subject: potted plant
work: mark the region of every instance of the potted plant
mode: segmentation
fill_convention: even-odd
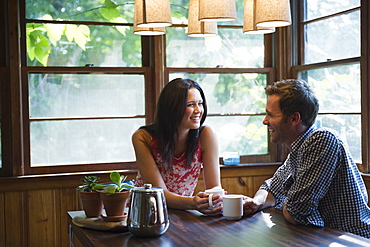
[[[102,200],[101,200],[99,191],[97,189],[96,185],[100,178],[95,176],[86,176],[80,180],[84,182],[84,184],[82,185],[77,187],[77,191],[78,191],[82,206],[82,207],[85,212],[86,217],[99,217],[102,213],[103,205]]]
[[[112,219],[117,218],[121,218],[125,216],[124,210],[126,206],[127,200],[130,194],[130,192],[133,187],[133,181],[125,181],[128,176],[121,175],[117,172],[113,171],[110,175],[111,183],[105,185],[104,189],[100,192],[100,196],[103,202],[104,207],[106,214],[106,218],[110,218]]]

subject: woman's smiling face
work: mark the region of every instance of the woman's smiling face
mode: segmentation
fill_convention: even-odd
[[[179,127],[183,129],[198,129],[200,126],[201,119],[203,115],[204,110],[203,105],[203,100],[200,93],[198,89],[194,88],[190,88],[188,91],[188,99],[186,109],[183,118]]]

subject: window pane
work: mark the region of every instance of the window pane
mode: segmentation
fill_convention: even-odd
[[[132,27],[126,26],[100,26],[76,25],[32,23],[27,23],[27,66],[84,66],[88,64],[104,67],[110,66],[133,67],[141,67],[141,39],[139,35],[133,35]]]
[[[352,64],[348,65],[343,65],[305,71],[299,72],[298,77],[304,79],[309,82],[319,100],[320,108],[318,120],[320,126],[332,128],[338,132],[348,144],[351,153],[357,162],[361,162],[361,104],[360,65],[358,64]]]
[[[170,4],[172,20],[173,24],[187,24],[189,5],[189,0],[170,0]]]
[[[189,5],[189,0],[170,0],[170,4],[172,17],[172,22],[175,24],[187,24]],[[233,21],[222,22],[218,22],[219,25],[243,25],[243,21],[244,11],[243,13],[244,0],[236,0],[236,9],[237,19]]]
[[[266,87],[267,83],[265,74],[248,73],[240,74],[198,74],[176,73],[170,73],[170,80],[180,77],[183,78],[189,78],[199,83],[204,91],[208,107],[208,114],[250,114],[265,113],[265,107],[266,97],[264,91],[264,87]]]
[[[200,38],[188,37],[186,28],[178,27],[166,27],[167,35],[166,34],[167,64],[168,67],[226,67],[239,68],[241,67],[260,68],[264,66],[264,35],[249,35],[243,34],[242,29],[234,29],[220,28],[218,29],[219,35],[214,37]]]
[[[118,116],[136,116],[145,114],[145,98],[144,75],[138,75],[76,74],[30,74],[29,81],[30,118],[47,117],[95,117]]]
[[[307,24],[305,27],[305,64],[308,64],[322,62],[360,56],[360,11],[351,13]]]
[[[109,0],[105,1],[99,0],[65,0],[61,1],[49,0],[26,0],[26,19],[55,20],[66,20],[83,21],[106,22],[133,23],[134,1],[128,2],[120,2]]]
[[[330,128],[336,130],[342,138],[344,142],[346,142],[349,148],[349,150],[353,157],[355,161],[361,163],[362,158],[361,147],[361,114],[355,115],[335,115],[329,114],[327,115],[319,115],[318,118],[321,126]]]
[[[256,115],[264,113],[266,99],[264,88],[267,84],[266,78],[265,74],[246,73],[242,74],[198,74],[176,73],[170,73],[170,80],[180,77],[185,78],[189,78],[199,83],[204,91],[207,102],[208,110],[208,115],[226,115],[226,116],[208,116],[206,122],[216,130],[218,137],[220,148],[220,155],[226,151],[237,151],[241,155],[268,154],[268,141],[267,128],[261,123],[265,115]],[[228,114],[248,114],[252,116],[227,116]]]
[[[46,166],[72,164],[101,163],[110,162],[117,162],[134,161],[135,159],[131,141],[131,135],[141,126],[145,124],[145,118],[138,118],[134,119],[93,120],[57,121],[53,121],[31,122],[30,131],[31,129],[31,166]]]
[[[351,64],[349,65],[343,65],[317,69],[304,71],[299,72],[298,77],[307,81],[312,85],[316,95],[318,97],[320,104],[320,113],[361,113],[361,95],[360,72],[360,64]]]
[[[260,155],[268,153],[268,132],[266,127],[262,123],[264,116],[240,116],[218,117],[208,116],[205,122],[206,125],[211,125],[217,134],[219,145],[220,157],[225,152],[231,151],[240,153],[238,155]]]
[[[309,20],[329,15],[333,14],[353,8],[361,6],[360,5],[360,0],[348,0],[344,1],[332,0],[306,0],[304,1],[305,11],[305,15],[304,19]]]

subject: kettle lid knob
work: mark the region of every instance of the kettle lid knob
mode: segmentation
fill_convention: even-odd
[[[144,188],[147,189],[151,189],[152,188],[152,184],[144,184]]]

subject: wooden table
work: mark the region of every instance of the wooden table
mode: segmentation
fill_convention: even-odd
[[[330,228],[322,228],[311,226],[296,226],[286,222],[282,215],[281,211],[273,208],[269,208],[248,217],[244,217],[238,221],[229,221],[221,216],[215,217],[205,216],[196,211],[169,210],[170,225],[168,229],[162,236],[154,238],[139,238],[134,236],[128,232],[109,232],[80,228],[72,223],[72,218],[77,214],[81,214],[82,211],[67,212],[69,216],[70,236],[71,246],[108,246],[112,247],[117,246],[163,246],[167,247],[176,246],[194,246],[198,247],[205,246],[300,246],[370,246],[370,239],[364,238],[353,234]]]

